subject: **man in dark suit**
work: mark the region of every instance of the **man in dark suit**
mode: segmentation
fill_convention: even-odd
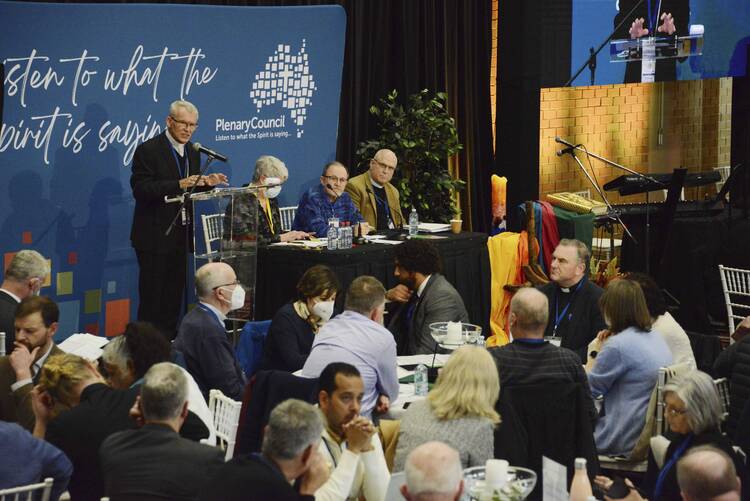
[[[318,451],[318,446],[323,428],[320,412],[313,405],[294,399],[289,399],[278,405],[271,413],[264,433],[262,453],[238,457],[220,467],[219,472],[208,484],[199,499],[203,500],[244,501],[276,501],[313,500],[315,492],[329,479],[328,466]]]
[[[197,126],[199,112],[194,105],[186,101],[175,101],[170,106],[165,131],[140,145],[136,148],[132,165],[131,185],[136,202],[131,232],[131,241],[137,255],[139,266],[139,299],[138,320],[151,322],[172,339],[175,335],[182,304],[186,273],[186,260],[190,234],[186,221],[179,218],[169,235],[164,235],[178,212],[179,203],[164,203],[165,196],[174,197],[190,190],[193,185],[197,185],[199,191],[227,182],[226,175],[215,173],[200,177],[200,154],[193,149],[190,139]]]
[[[223,462],[223,453],[220,449],[197,443],[181,437],[178,433],[188,414],[188,387],[186,375],[179,367],[167,361],[152,366],[145,374],[138,403],[144,422],[143,427],[137,430],[127,430],[112,434],[103,443],[99,453],[106,495],[114,499],[162,499],[183,500],[194,499]]]
[[[35,251],[26,249],[16,253],[5,271],[4,279],[0,287],[0,332],[5,332],[5,353],[9,354],[14,350],[15,332],[15,311],[19,302],[27,297],[38,294],[50,270],[46,260],[42,255]]]
[[[245,299],[245,292],[234,271],[227,263],[207,263],[197,270],[195,278],[196,290],[200,303],[182,319],[174,347],[184,355],[188,371],[194,378],[206,398],[211,389],[219,389],[227,396],[236,400],[241,400],[245,382],[243,373],[235,358],[233,349],[224,326],[227,312],[243,307]]]
[[[0,358],[0,420],[18,423],[31,432],[34,426],[34,416],[31,403],[31,391],[44,364],[50,356],[63,353],[55,344],[52,339],[58,328],[59,312],[58,306],[48,297],[32,296],[21,301],[15,312],[16,337],[14,350],[11,354]]]
[[[468,322],[468,314],[461,296],[445,277],[439,273],[441,268],[439,253],[434,245],[425,240],[411,239],[396,247],[395,268],[394,274],[401,283],[388,291],[386,297],[389,301],[403,303],[402,307],[394,315],[389,324],[389,330],[397,333],[399,353],[408,354],[431,354],[436,350],[436,344],[431,335],[430,323],[453,321]]]

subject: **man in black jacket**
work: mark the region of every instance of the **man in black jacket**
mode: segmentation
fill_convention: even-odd
[[[585,363],[587,346],[606,325],[601,314],[598,301],[604,291],[586,278],[590,252],[584,243],[573,239],[561,239],[553,254],[550,270],[550,282],[538,288],[547,297],[549,304],[549,320],[545,332],[545,338],[558,345],[573,351],[579,356],[581,363]]]
[[[278,405],[271,413],[263,438],[262,454],[252,454],[234,459],[220,468],[219,472],[206,487],[199,499],[205,500],[244,501],[276,501],[313,500],[315,491],[325,483],[329,475],[328,466],[318,451],[318,446],[323,428],[320,412],[313,405],[294,399],[289,399]]]
[[[220,449],[201,444],[181,437],[178,433],[188,414],[188,387],[186,375],[179,367],[167,361],[153,365],[145,374],[138,404],[144,420],[144,426],[137,430],[126,430],[110,435],[103,443],[99,452],[106,495],[114,499],[147,499],[152,498],[180,500],[195,499],[207,481],[223,463],[223,453]]]
[[[192,103],[185,101],[175,101],[170,106],[165,131],[140,145],[136,148],[132,165],[131,185],[136,203],[131,232],[131,242],[136,252],[139,265],[139,299],[138,320],[151,322],[171,338],[174,338],[182,304],[182,297],[185,284],[188,242],[190,233],[186,221],[179,218],[169,234],[165,234],[172,221],[178,213],[179,203],[165,203],[165,196],[174,197],[190,190],[193,185],[197,185],[199,192],[227,181],[226,175],[215,173],[200,177],[200,154],[193,150],[190,140],[198,125],[198,110]]]

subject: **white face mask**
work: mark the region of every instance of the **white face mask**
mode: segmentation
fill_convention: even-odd
[[[271,199],[276,198],[280,194],[282,187],[281,185],[266,189],[266,196]],[[279,184],[282,179],[274,177],[270,177],[265,179],[265,185],[270,185]]]
[[[334,300],[327,301],[322,301],[314,304],[312,309],[312,313],[319,317],[323,322],[327,322],[331,317],[333,313],[334,307]]]
[[[243,307],[245,302],[245,291],[241,285],[236,285],[232,292],[231,299],[229,302],[231,307],[230,311],[232,311]],[[225,301],[227,299],[221,298]],[[224,288],[227,289],[227,287]]]

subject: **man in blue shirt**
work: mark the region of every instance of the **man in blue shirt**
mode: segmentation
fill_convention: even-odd
[[[348,222],[352,224],[362,223],[363,234],[367,233],[368,227],[362,216],[349,195],[345,190],[348,180],[348,169],[338,161],[327,163],[320,178],[320,185],[314,187],[305,192],[299,202],[292,229],[312,233],[319,237],[325,237],[327,232],[329,218],[336,217],[341,222]]]

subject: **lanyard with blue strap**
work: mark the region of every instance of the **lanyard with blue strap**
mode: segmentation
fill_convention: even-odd
[[[655,12],[652,10],[651,1],[652,0],[648,0],[647,4],[648,12],[649,29],[650,29],[649,35],[656,36],[657,24],[659,18],[659,14],[661,7],[661,0],[657,4],[657,8]]]
[[[219,317],[214,311],[202,304],[198,304],[198,308],[210,314],[218,323],[221,326],[222,330],[225,330],[225,326],[224,324]]]
[[[388,221],[388,225],[392,224],[392,220],[389,205],[387,199],[381,199],[375,191],[374,188],[372,192],[376,201],[376,205],[383,206]],[[385,190],[384,186],[382,190]]]
[[[185,166],[184,172],[181,166],[180,158],[175,148],[171,145],[171,151],[176,162],[179,175],[181,179],[185,178],[190,171],[189,161],[189,157],[186,150],[184,152]]]
[[[654,490],[653,500],[656,501],[660,498],[664,483],[669,472],[673,468],[675,464],[681,457],[689,446],[694,435],[690,434],[684,440],[669,460],[659,472]]]
[[[556,291],[555,302],[555,320],[552,337],[557,337],[557,330],[559,325],[564,318],[573,302],[575,298],[576,294],[580,289],[586,280],[586,277],[583,277],[576,287],[571,296],[570,299],[564,309],[560,313],[559,308],[559,299],[560,291],[558,288]],[[572,312],[570,316],[572,319]]]

